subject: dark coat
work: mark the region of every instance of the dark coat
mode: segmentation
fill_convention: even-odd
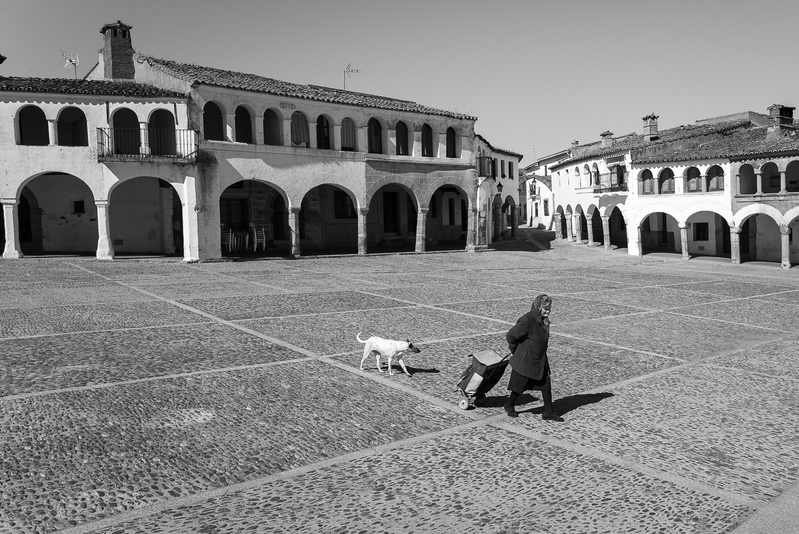
[[[545,326],[538,310],[534,309],[518,319],[516,324],[506,334],[509,350],[514,354],[510,359],[510,364],[514,372],[531,379],[541,380],[550,374],[547,353],[549,335],[548,326]]]

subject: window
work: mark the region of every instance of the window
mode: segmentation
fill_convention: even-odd
[[[641,187],[640,192],[643,194],[654,194],[653,179],[652,172],[647,169],[642,172],[640,179]]]
[[[291,122],[291,131],[292,145],[299,146],[309,147],[310,139],[307,120],[304,114],[296,110],[292,115]]]
[[[31,146],[45,146],[49,145],[49,133],[47,120],[43,111],[39,108],[35,106],[26,106],[20,110],[18,117],[19,133],[19,144]]]
[[[203,128],[205,139],[210,140],[224,140],[224,123],[221,110],[218,105],[212,102],[208,102],[204,107],[203,112]]]
[[[724,191],[724,177],[723,170],[718,166],[713,166],[708,170],[707,177],[707,191]]]
[[[694,167],[688,169],[686,180],[687,182],[687,188],[688,192],[694,192],[701,191],[700,182],[700,173],[698,169]]]
[[[88,146],[87,122],[83,111],[75,107],[68,107],[59,114],[57,126],[58,142],[59,146]]]
[[[511,180],[515,179],[513,169],[513,162],[508,162],[508,173],[509,177]]]
[[[433,146],[433,134],[432,129],[428,124],[424,124],[422,128],[422,157],[434,157]]]
[[[544,199],[543,202],[544,217],[549,216],[549,208],[548,199]]]
[[[709,223],[704,222],[702,223],[693,223],[693,241],[709,241]]]
[[[405,123],[401,121],[399,121],[396,126],[396,155],[408,156],[408,129]]]
[[[250,113],[246,108],[240,106],[236,108],[235,116],[236,142],[252,144],[252,125]]]
[[[448,200],[448,222],[447,224],[451,226],[455,224],[455,199],[450,197]]]
[[[316,127],[317,144],[317,148],[326,150],[330,148],[330,137],[329,122],[325,117],[320,115],[317,120]]]
[[[341,151],[356,151],[356,135],[354,122],[349,118],[342,119],[341,128]]]
[[[356,212],[351,197],[346,192],[338,190],[334,190],[334,218],[339,219],[348,219],[357,218]]]
[[[84,214],[85,212],[85,201],[83,200],[76,200],[74,201],[73,202],[73,206],[72,213],[75,214]]]
[[[451,126],[447,130],[447,141],[446,139],[447,146],[447,152],[446,157],[450,158],[454,158],[458,157],[457,152],[456,144],[457,140],[455,131]]]
[[[539,207],[538,203],[535,203],[534,206],[535,215],[533,216],[538,217],[539,215]]]
[[[501,176],[503,178],[505,178],[507,176],[505,172],[505,162],[504,160],[500,160]]]
[[[263,120],[264,132],[264,144],[275,146],[279,146],[283,145],[281,131],[281,122],[275,111],[269,109],[265,111]]]
[[[382,127],[376,119],[373,118],[368,121],[368,152],[370,153],[383,154],[382,143]]]

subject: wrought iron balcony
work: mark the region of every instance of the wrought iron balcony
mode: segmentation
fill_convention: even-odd
[[[116,128],[97,128],[98,161],[133,161],[144,162],[153,161],[181,163],[194,163],[197,157],[199,135],[197,131],[184,129],[158,129]]]
[[[593,186],[593,193],[597,195],[608,193],[617,192],[627,192],[628,190],[627,183],[612,185],[601,184]]]

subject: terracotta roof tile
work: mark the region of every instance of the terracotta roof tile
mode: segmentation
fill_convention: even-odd
[[[177,92],[158,88],[153,86],[131,82],[74,79],[44,78],[0,77],[0,91],[69,94],[100,95],[150,98],[159,97],[177,97],[184,98],[188,95]]]
[[[185,81],[234,89],[273,94],[280,96],[299,98],[332,103],[450,117],[458,119],[476,120],[476,117],[420,105],[411,101],[335,89],[321,86],[296,84],[256,75],[183,63],[136,54],[137,61],[146,62],[152,66]]]

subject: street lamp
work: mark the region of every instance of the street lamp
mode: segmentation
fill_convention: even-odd
[[[498,194],[501,194],[503,189],[503,187],[501,183],[497,183],[497,190]]]

